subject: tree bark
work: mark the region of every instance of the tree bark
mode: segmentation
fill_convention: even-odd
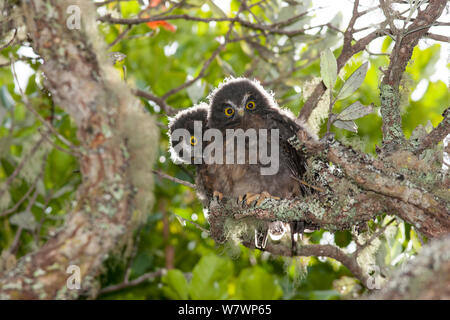
[[[112,250],[122,243],[140,222],[135,212],[146,213],[146,209],[151,205],[152,174],[151,170],[158,138],[155,123],[120,79],[117,73],[108,63],[102,41],[97,33],[95,18],[96,11],[91,1],[34,0],[22,2],[22,9],[27,29],[32,41],[33,48],[44,60],[42,67],[48,88],[55,102],[71,115],[78,127],[78,137],[81,142],[80,150],[82,154],[79,159],[83,181],[78,191],[76,206],[68,213],[64,227],[40,249],[21,258],[13,270],[0,276],[0,297],[5,299],[35,299],[74,298],[92,288],[94,277],[101,271],[103,262]],[[67,6],[77,6],[81,15],[81,29],[68,29]],[[71,274],[66,273],[68,266],[77,266],[80,272],[81,290],[70,290],[66,283]],[[138,178],[142,175],[147,178],[144,184]]]

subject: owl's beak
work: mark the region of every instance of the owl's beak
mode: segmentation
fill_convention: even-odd
[[[239,108],[237,112],[239,116],[242,117],[244,114],[244,110],[242,107],[240,110]]]

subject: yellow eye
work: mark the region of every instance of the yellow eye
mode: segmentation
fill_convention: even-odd
[[[234,110],[233,108],[229,107],[225,108],[224,111],[225,115],[229,117],[233,115],[235,111]]]
[[[246,105],[246,108],[249,110],[253,110],[256,106],[255,102],[253,101],[248,101]]]
[[[191,136],[190,140],[190,144],[192,145],[196,145],[198,142],[196,137],[195,136]]]

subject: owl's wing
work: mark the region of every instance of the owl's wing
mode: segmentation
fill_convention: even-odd
[[[302,151],[295,148],[287,141],[291,138],[294,137],[301,128],[294,120],[288,116],[283,114],[277,110],[271,110],[268,114],[270,124],[272,122],[271,129],[279,129],[280,146],[280,152],[284,152],[285,159],[294,179],[300,183],[304,195],[309,190],[306,186],[299,181],[303,180],[303,176],[306,170],[306,155]]]
[[[196,165],[196,177],[195,181],[196,185],[196,193],[198,197],[201,201],[204,207],[209,207],[210,201],[212,197],[213,193],[212,187],[210,182],[210,178],[208,175],[206,164]]]

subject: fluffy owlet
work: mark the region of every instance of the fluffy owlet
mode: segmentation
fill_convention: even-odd
[[[289,199],[300,197],[309,191],[301,181],[305,170],[305,157],[303,152],[296,150],[287,140],[296,135],[299,127],[291,113],[278,107],[273,96],[269,93],[257,82],[242,78],[227,80],[211,93],[208,98],[210,102],[207,127],[218,129],[223,133],[223,150],[235,144],[236,138],[231,132],[248,132],[248,135],[244,135],[245,149],[241,159],[245,158],[245,161],[237,162],[239,155],[234,157],[234,164],[224,160],[224,164],[211,164],[206,167],[206,174],[211,178],[208,183],[210,189],[220,193],[225,197],[242,199],[248,203],[254,200],[260,200],[269,197]],[[256,163],[250,161],[250,155],[256,143],[258,152],[262,145],[259,132],[267,132],[266,147],[270,154],[271,163],[263,163],[259,157]],[[294,233],[300,231],[297,225],[291,225]],[[264,236],[260,241],[256,240],[257,246],[265,242]],[[256,133],[256,140],[254,135],[250,134],[252,128]]]
[[[209,173],[219,169],[223,172],[216,172],[218,178],[213,183],[213,190],[221,192],[225,196],[237,198],[248,193],[255,193],[259,194],[266,192],[272,196],[288,199],[302,196],[305,190],[304,185],[299,182],[305,170],[305,158],[303,154],[295,149],[289,144],[288,139],[295,135],[298,130],[298,126],[295,122],[292,114],[278,107],[272,95],[267,92],[258,82],[242,78],[227,80],[209,95],[210,107],[208,117],[208,127],[219,129],[224,136],[224,151],[234,140],[226,138],[226,130],[242,129],[244,132],[249,129],[255,129],[258,134],[259,129],[268,129],[267,148],[268,152],[274,150],[271,145],[272,141],[270,132],[274,129],[278,130],[278,139],[274,142],[278,144],[279,156],[273,160],[277,162],[278,169],[272,173],[266,174],[261,174],[261,167],[269,167],[260,163],[250,163],[246,152],[245,164],[238,164],[234,163],[215,166],[209,165]],[[246,148],[252,145],[252,137],[246,139]]]
[[[170,144],[169,149],[172,161],[177,164],[191,164],[195,166],[196,170],[196,177],[197,195],[204,205],[208,206],[209,201],[212,197],[212,190],[208,190],[202,180],[208,177],[201,172],[205,170],[205,165],[202,156],[204,145],[201,145],[203,133],[207,128],[208,103],[201,103],[197,105],[179,112],[173,118],[169,118],[168,132]],[[196,146],[199,147],[196,151]]]

